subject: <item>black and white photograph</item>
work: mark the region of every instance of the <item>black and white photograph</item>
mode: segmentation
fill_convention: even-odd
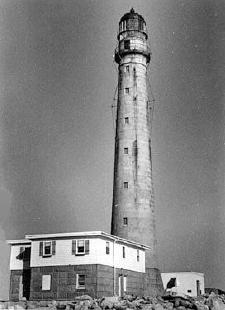
[[[225,0],[0,0],[0,248],[0,309],[75,310],[225,310],[225,112]]]

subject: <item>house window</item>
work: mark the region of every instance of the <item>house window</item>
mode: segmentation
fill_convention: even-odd
[[[126,217],[123,218],[123,223],[124,225],[128,225],[128,218]]]
[[[125,247],[123,246],[122,250],[123,254],[123,258],[125,258]]]
[[[139,263],[140,259],[140,254],[138,249],[137,251],[137,260]]]
[[[85,275],[81,274],[77,274],[76,277],[76,288],[79,289],[85,289]]]
[[[129,88],[125,88],[125,94],[129,94]]]
[[[44,241],[43,248],[43,256],[51,256],[52,254],[52,242],[50,241]]]
[[[41,241],[39,244],[39,256],[45,257],[49,257],[56,254],[56,240],[51,240],[53,241]]]
[[[127,117],[124,118],[125,124],[129,124],[129,118]]]
[[[127,189],[128,189],[128,182],[124,182],[124,188]]]
[[[129,65],[128,65],[126,66],[125,67],[125,72],[129,73]]]
[[[128,147],[124,148],[124,154],[128,154],[128,148],[126,148]]]
[[[110,243],[108,242],[106,242],[106,254],[110,254]]]
[[[123,279],[123,287],[125,293],[127,290],[127,276],[124,276]]]
[[[124,49],[130,49],[130,40],[124,40]]]
[[[84,254],[85,252],[85,241],[83,240],[77,240],[77,244],[76,253],[79,254]]]
[[[87,239],[83,240],[85,239],[77,239],[79,240],[73,239],[72,242],[72,255],[82,255],[89,254],[89,249],[90,245],[89,244],[89,240]]]
[[[42,289],[43,291],[50,290],[51,288],[51,275],[42,275]]]

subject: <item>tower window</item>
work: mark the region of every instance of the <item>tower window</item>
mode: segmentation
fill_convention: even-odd
[[[127,117],[124,118],[125,124],[129,124],[129,118]]]
[[[128,182],[124,182],[124,188],[128,189]]]
[[[129,94],[129,88],[125,88],[125,94]]]
[[[125,247],[123,246],[122,250],[123,258],[125,258]]]
[[[129,65],[128,65],[126,66],[125,67],[125,72],[129,73]]]
[[[124,40],[124,49],[130,49],[130,40]]]
[[[128,154],[128,148],[126,148],[128,147],[124,148],[124,154]]]
[[[126,217],[123,218],[123,223],[124,225],[128,225],[128,218]]]

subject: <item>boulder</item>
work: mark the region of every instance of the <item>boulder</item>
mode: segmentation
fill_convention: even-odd
[[[225,310],[225,304],[218,298],[213,298],[212,301],[212,310]]]
[[[83,300],[88,300],[92,301],[93,300],[91,296],[87,295],[83,295],[75,297],[75,301],[81,301],[79,300],[85,301]]]
[[[155,303],[157,304],[153,304],[152,309],[155,310],[164,310],[163,306],[159,303]]]

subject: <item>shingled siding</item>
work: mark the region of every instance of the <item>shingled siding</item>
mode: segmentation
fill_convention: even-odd
[[[116,294],[118,294],[118,279],[119,275],[123,275],[127,276],[127,293],[140,295],[143,290],[143,280],[144,274],[123,269],[116,269],[116,279],[114,283],[113,276],[114,272],[112,267],[101,265],[92,264],[92,265],[62,266],[40,267],[32,268],[31,283],[30,300],[45,300],[49,299],[62,300],[70,300],[77,296],[86,294],[92,297],[113,296],[114,292],[113,287],[115,282],[116,288]],[[51,275],[51,289],[47,291],[42,291],[42,275]],[[76,289],[76,274],[85,274],[85,289]]]
[[[9,298],[11,301],[15,301],[19,300],[19,293],[20,277],[22,276],[23,272],[23,270],[11,270],[10,277],[10,285]]]
[[[68,299],[72,299],[77,296],[87,294],[93,297],[96,295],[97,280],[96,277],[96,265],[80,265],[76,266],[56,266],[40,267],[36,267],[32,268],[31,281],[31,286],[30,299],[34,300],[61,299],[59,300]],[[85,283],[85,289],[76,289],[76,274],[84,274],[86,278]],[[50,290],[42,291],[42,275],[51,275],[51,286]]]

